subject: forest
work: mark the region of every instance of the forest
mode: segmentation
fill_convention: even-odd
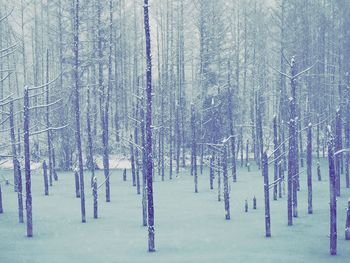
[[[344,0],[14,0],[0,0],[0,262],[226,262],[348,262],[350,258],[350,1]]]

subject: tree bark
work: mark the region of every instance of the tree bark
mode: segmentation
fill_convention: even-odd
[[[145,130],[146,134],[146,147],[145,151],[146,155],[146,171],[148,198],[148,252],[155,252],[154,227],[154,217],[153,194],[153,173],[152,150],[152,91],[152,70],[151,47],[151,42],[149,20],[149,7],[148,0],[144,0],[144,25],[145,31],[146,53],[146,64],[147,62],[146,73],[147,82],[146,91],[146,126]]]
[[[273,138],[274,146],[274,181],[277,182],[278,176],[278,168],[279,156],[278,143],[277,124],[277,118],[278,117],[274,116],[273,123],[273,128],[274,140]],[[273,200],[277,200],[278,188],[278,184],[276,183],[274,183],[273,194]]]
[[[348,201],[347,211],[347,215],[345,229],[345,240],[350,240],[350,198]]]
[[[74,57],[73,64],[73,70],[74,92],[74,100],[75,116],[76,126],[75,135],[77,151],[78,159],[78,169],[79,173],[80,189],[81,209],[82,223],[86,223],[85,206],[84,179],[83,163],[82,154],[81,130],[80,117],[80,94],[79,71],[79,8],[80,8],[79,4],[79,0],[74,0],[73,26],[73,53]]]
[[[307,177],[308,197],[308,213],[311,214],[313,213],[312,198],[312,126],[310,122],[308,126],[307,139]]]
[[[227,147],[228,146],[224,145],[222,161],[223,174],[224,188],[224,198],[225,214],[225,218],[226,220],[230,220],[230,208],[229,185],[228,180],[227,161]]]
[[[329,172],[330,194],[330,249],[330,254],[332,255],[336,255],[337,253],[337,228],[336,215],[337,217],[336,210],[336,196],[337,192],[336,179],[335,168],[334,145],[334,139],[329,126],[328,137],[328,152]]]
[[[32,211],[32,206],[31,183],[31,178],[30,157],[30,153],[29,130],[29,91],[27,85],[24,90],[24,143],[24,147],[25,169],[26,191],[26,207],[27,229],[27,237],[32,237],[33,235]]]
[[[44,186],[44,193],[47,197],[49,194],[48,183],[47,168],[46,161],[44,161],[43,164],[43,170]]]
[[[264,189],[265,209],[265,236],[267,237],[271,237],[271,231],[270,212],[270,208],[269,191],[269,187],[268,168],[268,161],[267,154],[265,151],[263,155],[262,170],[264,178]]]

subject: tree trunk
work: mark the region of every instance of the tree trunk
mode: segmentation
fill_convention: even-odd
[[[10,104],[10,137],[12,149],[13,160],[14,178],[15,190],[17,190],[18,204],[18,209],[19,223],[23,223],[24,222],[23,217],[23,203],[22,182],[22,178],[21,173],[20,164],[17,157],[17,153],[16,140],[15,134],[14,119],[14,112],[13,101],[11,101]]]
[[[97,189],[98,191],[97,186],[97,179],[95,175],[93,178],[93,208],[94,218],[97,219],[98,217],[98,194]]]
[[[48,153],[48,157],[49,163],[48,161],[48,166],[50,181],[50,186],[52,186],[53,171],[52,156],[52,147],[51,130],[49,130],[50,124],[49,116],[50,110],[48,106],[46,107],[45,122],[46,120],[47,135],[47,141]],[[47,48],[46,53],[46,83],[50,82],[49,81],[49,67],[48,63],[49,59],[49,52]],[[50,94],[49,91],[49,85],[46,85],[46,104],[49,105]]]
[[[345,229],[345,240],[350,240],[350,198],[348,201],[347,211],[347,215]]]
[[[79,179],[79,175],[78,171],[76,171],[74,172],[75,180],[75,186],[76,198],[80,198],[80,188]]]
[[[335,152],[336,152],[342,149],[342,126],[341,113],[339,109],[338,108],[336,112],[336,116],[335,125],[336,123],[335,132]],[[339,154],[338,153],[335,157],[335,166],[336,178],[337,196],[340,196],[340,159],[341,155]]]
[[[151,43],[149,21],[149,9],[148,0],[144,0],[144,23],[145,31],[146,53],[146,61],[147,65],[146,70],[147,85],[146,90],[146,130],[145,128],[146,136],[146,147],[145,151],[146,155],[146,165],[148,200],[148,252],[155,252],[154,231],[154,217],[153,194],[153,173],[152,150],[152,91],[152,72],[151,49]]]
[[[146,153],[145,149],[146,145],[145,138],[145,124],[144,120],[145,116],[144,111],[144,107],[143,103],[140,110],[141,122],[141,133],[142,153],[142,208],[143,226],[147,226],[147,176],[147,172],[146,167],[147,169],[146,157]],[[164,179],[164,166],[163,168],[162,175]],[[164,164],[164,158],[162,161],[163,161]]]
[[[264,189],[265,209],[265,233],[266,237],[271,237],[271,229],[270,214],[270,210],[269,191],[269,187],[268,168],[268,161],[267,154],[265,151],[263,155],[262,170],[264,178]]]
[[[192,161],[193,169],[192,167],[194,178],[194,183],[195,193],[198,193],[198,179],[197,168],[197,164],[196,139],[196,135],[195,114],[195,110],[193,104],[191,106],[191,121],[192,139]]]
[[[291,67],[292,76],[291,83],[291,90],[292,98],[290,101],[290,111],[289,134],[289,141],[288,164],[288,225],[292,225],[292,215],[296,217],[298,216],[297,209],[297,176],[298,168],[297,170],[298,163],[297,152],[298,144],[297,146],[296,113],[296,80],[294,77],[296,74],[296,67],[294,57],[292,58]]]
[[[210,173],[209,177],[210,181],[210,188],[212,191],[213,187],[214,171],[214,162],[215,158],[213,153],[210,157]]]
[[[336,255],[337,253],[337,235],[336,212],[336,197],[337,191],[336,178],[335,169],[334,146],[334,139],[329,126],[328,137],[328,152],[329,172],[330,194],[330,249],[330,254],[332,255]]]
[[[217,159],[217,175],[218,181],[217,179],[218,185],[218,201],[221,202],[221,174],[220,170],[221,164],[219,156]]]
[[[4,212],[3,209],[2,195],[1,184],[0,185],[0,214],[2,214]]]
[[[308,126],[307,139],[307,177],[308,197],[308,213],[311,214],[313,213],[312,200],[312,126],[310,122]]]
[[[47,197],[49,194],[48,183],[47,168],[46,161],[44,161],[43,164],[43,170],[44,186],[44,193]]]
[[[136,179],[135,162],[134,152],[133,141],[133,137],[134,136],[130,135],[130,158],[131,164],[132,180],[132,185],[135,186],[136,186]]]
[[[230,212],[229,187],[228,179],[227,162],[227,147],[228,146],[224,145],[222,163],[223,172],[224,190],[224,198],[225,214],[225,218],[226,220],[230,220]]]
[[[278,143],[277,124],[277,118],[278,117],[274,116],[273,123],[273,130],[274,140],[273,138],[274,146],[274,181],[273,196],[273,200],[277,200],[278,188],[277,179],[278,181],[278,166],[279,158]]]
[[[30,153],[29,130],[29,117],[30,119],[29,110],[29,91],[27,85],[24,90],[24,148],[25,168],[26,190],[26,206],[27,228],[27,237],[32,237],[33,235],[32,212],[32,205],[31,184],[31,178],[30,157]]]
[[[74,100],[75,116],[76,126],[75,135],[77,151],[78,159],[78,164],[80,187],[81,210],[82,222],[84,223],[86,222],[85,209],[85,204],[84,181],[84,173],[83,168],[82,149],[81,134],[80,113],[80,94],[79,71],[79,8],[80,8],[79,4],[79,0],[74,0],[74,4],[73,31],[73,52],[74,56],[73,65],[73,70],[74,92]]]

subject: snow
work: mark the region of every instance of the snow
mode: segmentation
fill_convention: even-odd
[[[217,202],[217,189],[209,190],[209,171],[206,167],[203,176],[199,175],[199,193],[195,194],[193,180],[188,169],[176,179],[161,182],[157,175],[154,185],[156,253],[147,253],[147,228],[142,226],[141,195],[137,195],[131,181],[129,169],[127,182],[122,181],[122,170],[113,170],[111,177],[111,203],[105,203],[104,187],[99,188],[99,219],[94,221],[91,190],[86,188],[87,223],[82,224],[80,214],[80,200],[75,198],[74,177],[72,172],[59,172],[59,179],[50,190],[50,196],[43,196],[43,180],[41,171],[33,171],[33,220],[34,238],[28,239],[25,235],[25,225],[17,223],[17,199],[12,187],[2,184],[4,207],[4,214],[0,214],[0,262],[38,262],[79,262],[150,263],[239,262],[297,263],[308,262],[349,262],[350,254],[350,242],[344,240],[345,210],[350,193],[350,189],[342,188],[342,194],[338,201],[338,255],[334,257],[329,256],[329,193],[326,160],[321,160],[323,181],[317,182],[316,165],[313,170],[314,215],[307,215],[307,194],[305,173],[301,175],[301,190],[299,194],[299,218],[293,218],[293,226],[287,227],[286,195],[277,201],[271,200],[271,222],[272,238],[265,239],[263,199],[263,178],[255,165],[251,165],[251,173],[238,166],[237,183],[231,183],[231,220],[225,220],[224,202]],[[1,170],[2,174],[11,180],[13,171]],[[98,182],[103,182],[103,171],[97,171]],[[254,195],[257,199],[257,210],[252,209]],[[248,213],[244,212],[245,200],[248,200],[249,208]],[[85,172],[85,185],[88,186],[90,175]],[[273,172],[270,168],[270,179]]]
[[[131,162],[123,156],[115,155],[110,155],[109,158],[110,159],[109,163],[110,169],[131,169]],[[103,169],[103,156],[97,156],[96,158],[95,156],[95,161],[99,169]]]

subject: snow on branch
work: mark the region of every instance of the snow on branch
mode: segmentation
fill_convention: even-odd
[[[46,108],[54,105],[62,101],[62,98],[59,99],[53,102],[48,104],[38,105],[34,106],[29,108],[30,110],[42,108]]]
[[[32,136],[36,135],[50,131],[54,131],[63,129],[69,126],[68,125],[67,123],[66,125],[58,127],[50,127],[46,129],[35,132],[30,133],[30,136]]]

